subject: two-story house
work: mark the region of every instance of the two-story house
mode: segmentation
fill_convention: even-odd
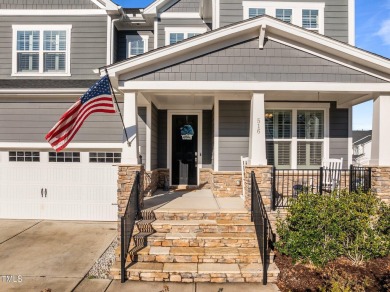
[[[352,161],[352,106],[374,98],[374,118],[372,163],[382,165],[390,164],[390,156],[385,147],[390,136],[383,128],[389,118],[385,114],[390,108],[390,60],[354,47],[354,0],[270,1],[256,0],[156,0],[144,9],[122,8],[108,0],[50,1],[39,0],[0,3],[1,46],[0,93],[0,184],[0,218],[30,218],[116,220],[116,168],[111,165],[119,162],[134,165],[141,162],[148,173],[147,187],[152,190],[166,177],[169,185],[190,185],[211,188],[215,194],[239,196],[242,192],[241,173],[241,156],[248,156],[252,165],[274,165],[278,168],[295,169],[319,168],[323,159],[343,157],[346,168]],[[122,125],[118,116],[97,114],[89,118],[65,151],[55,154],[43,138],[60,116],[106,70],[109,75],[123,112],[125,125],[131,141],[131,147],[124,141]]]

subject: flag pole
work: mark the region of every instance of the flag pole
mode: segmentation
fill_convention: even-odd
[[[119,105],[113,88],[111,83],[110,78],[108,78],[108,79],[113,96],[118,109],[119,113],[122,123],[123,127],[126,137],[128,146],[131,147],[131,141],[130,143],[126,128],[124,122]],[[106,75],[109,77],[109,75],[106,67],[105,69]]]

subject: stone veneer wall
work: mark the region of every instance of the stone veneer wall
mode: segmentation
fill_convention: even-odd
[[[124,214],[129,200],[132,187],[135,180],[136,172],[139,171],[140,173],[141,194],[139,197],[139,203],[142,209],[144,198],[143,194],[144,186],[144,165],[119,165],[118,168],[118,182],[117,180],[118,186],[117,192],[118,212],[118,240],[120,243],[120,219]]]
[[[256,178],[257,183],[264,203],[268,212],[271,208],[271,201],[272,179],[272,166],[247,166],[245,169],[245,184],[246,188],[245,197],[245,206],[249,211],[251,208],[251,172],[254,171]]]
[[[390,167],[381,167],[373,166],[372,169],[371,184],[372,188],[371,188],[373,193],[386,203],[390,205]]]
[[[239,197],[242,193],[242,176],[241,172],[232,172],[228,171],[222,172],[214,171],[211,169],[200,169],[200,178],[199,189],[211,189],[216,197]],[[239,181],[239,184],[236,182]]]
[[[145,171],[144,182],[144,196],[149,197],[159,188],[163,188],[164,184],[165,178],[169,179],[169,170],[167,169],[155,169],[151,171]]]

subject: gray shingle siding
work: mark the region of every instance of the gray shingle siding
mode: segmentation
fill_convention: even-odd
[[[0,23],[0,64],[0,79],[26,79],[26,77],[12,77],[12,26],[17,24],[22,25],[72,25],[71,36],[71,49],[70,53],[71,63],[70,67],[71,77],[59,77],[55,79],[72,79],[76,80],[85,79],[97,79],[97,75],[92,70],[106,65],[107,53],[107,16],[85,16],[22,16],[1,16]],[[44,76],[30,77],[29,75],[28,79],[48,79]]]
[[[172,80],[181,81],[273,81],[296,82],[344,82],[348,83],[359,82],[385,82],[380,79],[368,75],[333,62],[274,41],[268,40],[263,50],[258,49],[258,38],[256,38],[221,49],[171,66],[133,79],[151,81],[155,80],[166,81]]]
[[[0,142],[27,142],[46,143],[45,136],[58,120],[61,116],[75,101],[70,102],[14,102],[10,103],[4,102],[0,102]],[[74,138],[72,142],[89,143],[123,143],[123,128],[118,114],[105,114],[95,113],[86,120]],[[143,126],[140,122],[139,131],[143,132]],[[120,103],[120,107],[123,113],[123,103]],[[141,115],[143,110],[140,110]]]
[[[202,162],[203,168],[211,168],[212,166],[212,162],[213,142],[213,130],[212,126],[213,122],[212,123],[213,117],[213,112],[210,110],[203,110],[202,115],[203,126],[202,127]]]
[[[348,167],[348,141],[349,133],[348,129],[349,123],[349,113],[348,109],[337,109],[335,102],[332,102],[329,112],[329,158],[343,158],[343,166],[344,168]]]
[[[241,169],[240,162],[240,156],[248,156],[249,144],[250,102],[251,101],[219,101],[219,171],[238,171]]]
[[[158,168],[167,168],[167,110],[158,110],[158,163]]]
[[[146,160],[146,128],[147,120],[146,107],[138,107],[138,143],[140,148],[141,148],[142,164],[145,164]]]
[[[127,35],[145,35],[149,36],[148,43],[148,51],[153,50],[154,48],[154,36],[153,31],[149,30],[127,30],[125,31],[117,31],[116,47],[115,52],[115,57],[114,62],[117,62],[123,60],[127,58],[126,45],[126,39]]]
[[[296,1],[289,1],[292,2],[325,2],[324,19],[324,34],[328,36],[344,42],[348,42],[348,0],[300,0]],[[242,0],[220,0],[220,25],[221,27],[235,22],[243,20],[243,11]],[[258,0],[253,2],[259,2]]]
[[[165,12],[199,12],[200,5],[200,1],[198,0],[178,0],[180,1],[176,1],[173,5],[171,5],[164,9],[163,7],[163,10]]]
[[[154,104],[152,102],[151,117],[151,170],[158,168],[158,152],[159,146],[158,148],[159,139],[158,124],[159,126],[158,114],[158,110]]]
[[[0,0],[0,9],[98,9],[100,8],[90,0]]]
[[[203,27],[207,29],[208,32],[210,29],[203,21],[200,17],[196,19],[160,19],[159,23],[158,24],[158,47],[166,46],[165,45],[165,28],[168,27],[176,27],[180,28],[185,27]]]

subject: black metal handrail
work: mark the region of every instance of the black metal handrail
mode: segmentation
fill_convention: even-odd
[[[272,210],[276,210],[276,208],[284,208],[290,206],[291,202],[301,193],[308,193],[319,194],[344,191],[355,192],[358,190],[367,191],[371,188],[371,167],[357,167],[351,165],[350,169],[334,169],[321,167],[320,169],[279,169],[273,168],[272,173],[272,185],[271,206]]]
[[[140,173],[136,172],[135,180],[133,184],[127,206],[124,214],[121,218],[121,283],[124,283],[126,279],[126,260],[134,228],[137,219],[138,219],[140,212],[139,202],[140,184]]]
[[[269,249],[273,248],[274,243],[276,238],[274,233],[273,233],[271,224],[268,218],[267,212],[259,189],[257,183],[255,175],[253,171],[251,173],[251,221],[254,222],[260,253],[261,258],[263,267],[263,284],[266,285],[267,283],[267,273],[269,262]]]

